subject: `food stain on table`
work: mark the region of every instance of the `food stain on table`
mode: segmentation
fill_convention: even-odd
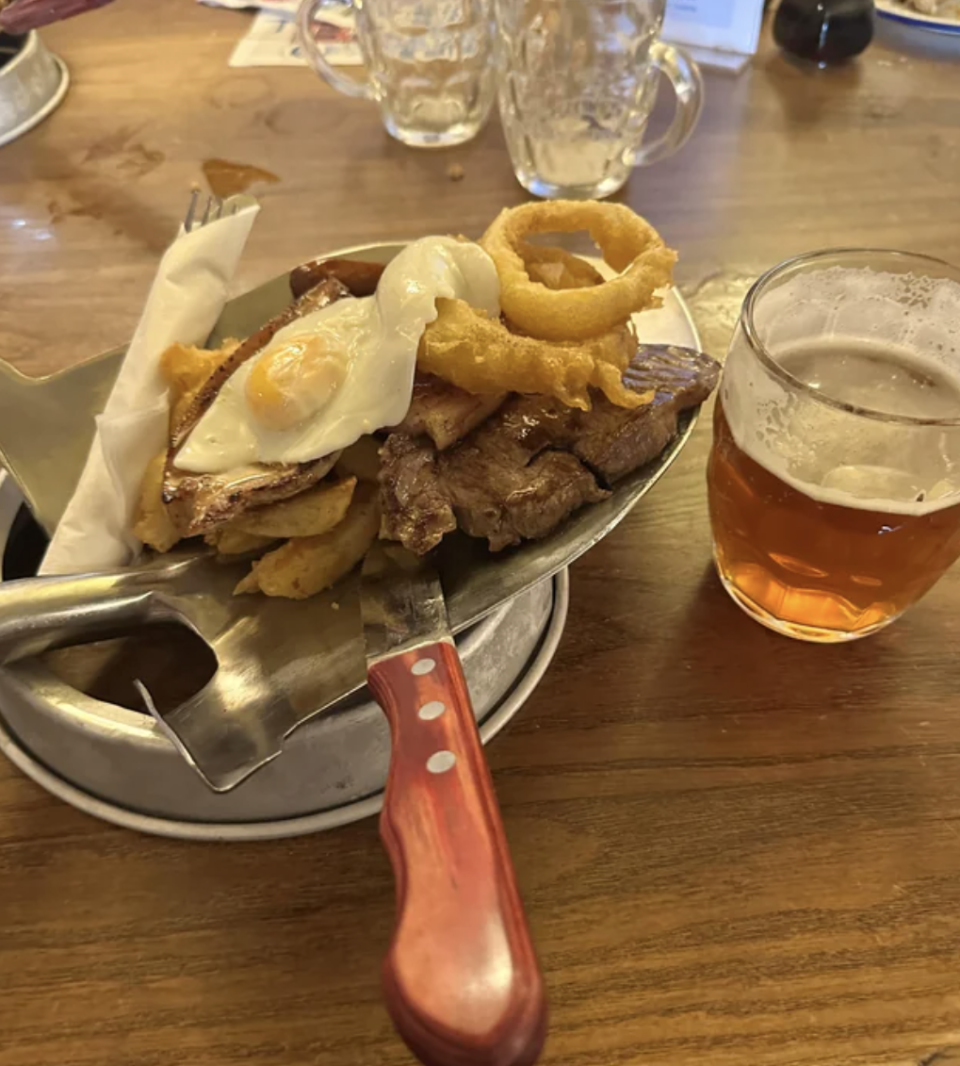
[[[249,164],[237,163],[217,158],[203,160],[202,169],[212,194],[222,198],[244,192],[252,185],[259,182],[276,183],[281,180],[277,175],[265,169]]]
[[[165,160],[165,155],[161,150],[147,148],[141,141],[132,141],[140,130],[130,127],[124,127],[100,139],[89,146],[82,160],[82,164],[106,167],[112,164],[125,176],[133,178],[143,177],[162,164]]]
[[[103,218],[103,208],[92,205],[65,205],[51,198],[47,205],[49,213],[49,223],[54,224],[60,222],[65,217],[88,217],[99,220]]]

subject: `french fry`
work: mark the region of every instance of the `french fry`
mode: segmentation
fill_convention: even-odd
[[[141,494],[133,529],[134,535],[145,544],[159,552],[169,551],[181,538],[179,533],[162,499],[162,485],[166,456],[166,452],[161,452],[148,464],[141,486]]]
[[[162,353],[160,361],[161,372],[170,387],[171,426],[175,426],[198,391],[217,367],[236,349],[240,342],[234,339],[227,339],[220,349],[211,350],[175,343]]]
[[[322,483],[290,499],[247,512],[238,517],[229,527],[252,536],[272,538],[295,538],[321,535],[331,530],[345,518],[357,483],[356,478],[351,477],[335,483]]]
[[[334,468],[335,472],[341,477],[352,476],[363,482],[377,483],[380,469],[379,451],[382,443],[374,436],[363,436],[352,445],[344,449]]]
[[[237,527],[233,522],[221,528],[212,531],[204,536],[204,541],[217,550],[218,554],[227,556],[244,554],[262,550],[275,543],[280,538],[268,536],[259,536],[255,534],[251,534]]]
[[[359,563],[377,535],[379,524],[378,496],[375,486],[363,485],[355,492],[343,522],[323,535],[292,539],[254,563],[251,573],[236,586],[235,594],[261,591],[269,596],[305,599],[331,586]]]

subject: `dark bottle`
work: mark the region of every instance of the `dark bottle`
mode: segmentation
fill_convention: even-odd
[[[782,0],[775,16],[773,30],[774,38],[778,45],[793,56],[817,63],[822,66],[840,63],[861,53],[870,43],[873,34],[874,0]]]

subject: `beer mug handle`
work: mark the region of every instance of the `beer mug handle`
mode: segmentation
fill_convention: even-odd
[[[327,60],[317,43],[312,31],[313,22],[322,8],[336,6],[342,13],[344,6],[343,0],[302,0],[297,13],[297,30],[300,46],[315,71],[332,87],[345,95],[356,98],[374,99],[372,87],[367,79],[356,79],[342,74]]]
[[[650,58],[655,71],[667,77],[673,88],[676,98],[676,110],[671,124],[662,136],[640,147],[634,152],[632,162],[634,166],[645,166],[659,161],[673,154],[686,143],[697,124],[703,105],[703,82],[698,66],[689,54],[682,49],[657,41],[651,46]],[[651,97],[649,105],[651,110],[655,99],[656,77],[651,77],[648,83],[647,92]]]

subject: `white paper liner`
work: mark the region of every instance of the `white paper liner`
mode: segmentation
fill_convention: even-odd
[[[227,299],[229,286],[259,208],[248,196],[225,202],[225,212],[237,203],[240,210],[190,233],[181,233],[162,258],[141,319],[103,412],[98,418],[95,438],[77,488],[56,531],[40,570],[41,574],[79,573],[118,567],[134,561],[141,547],[131,528],[146,465],[166,444],[169,412],[168,389],[159,369],[160,354],[173,343],[202,345],[214,327]]]

